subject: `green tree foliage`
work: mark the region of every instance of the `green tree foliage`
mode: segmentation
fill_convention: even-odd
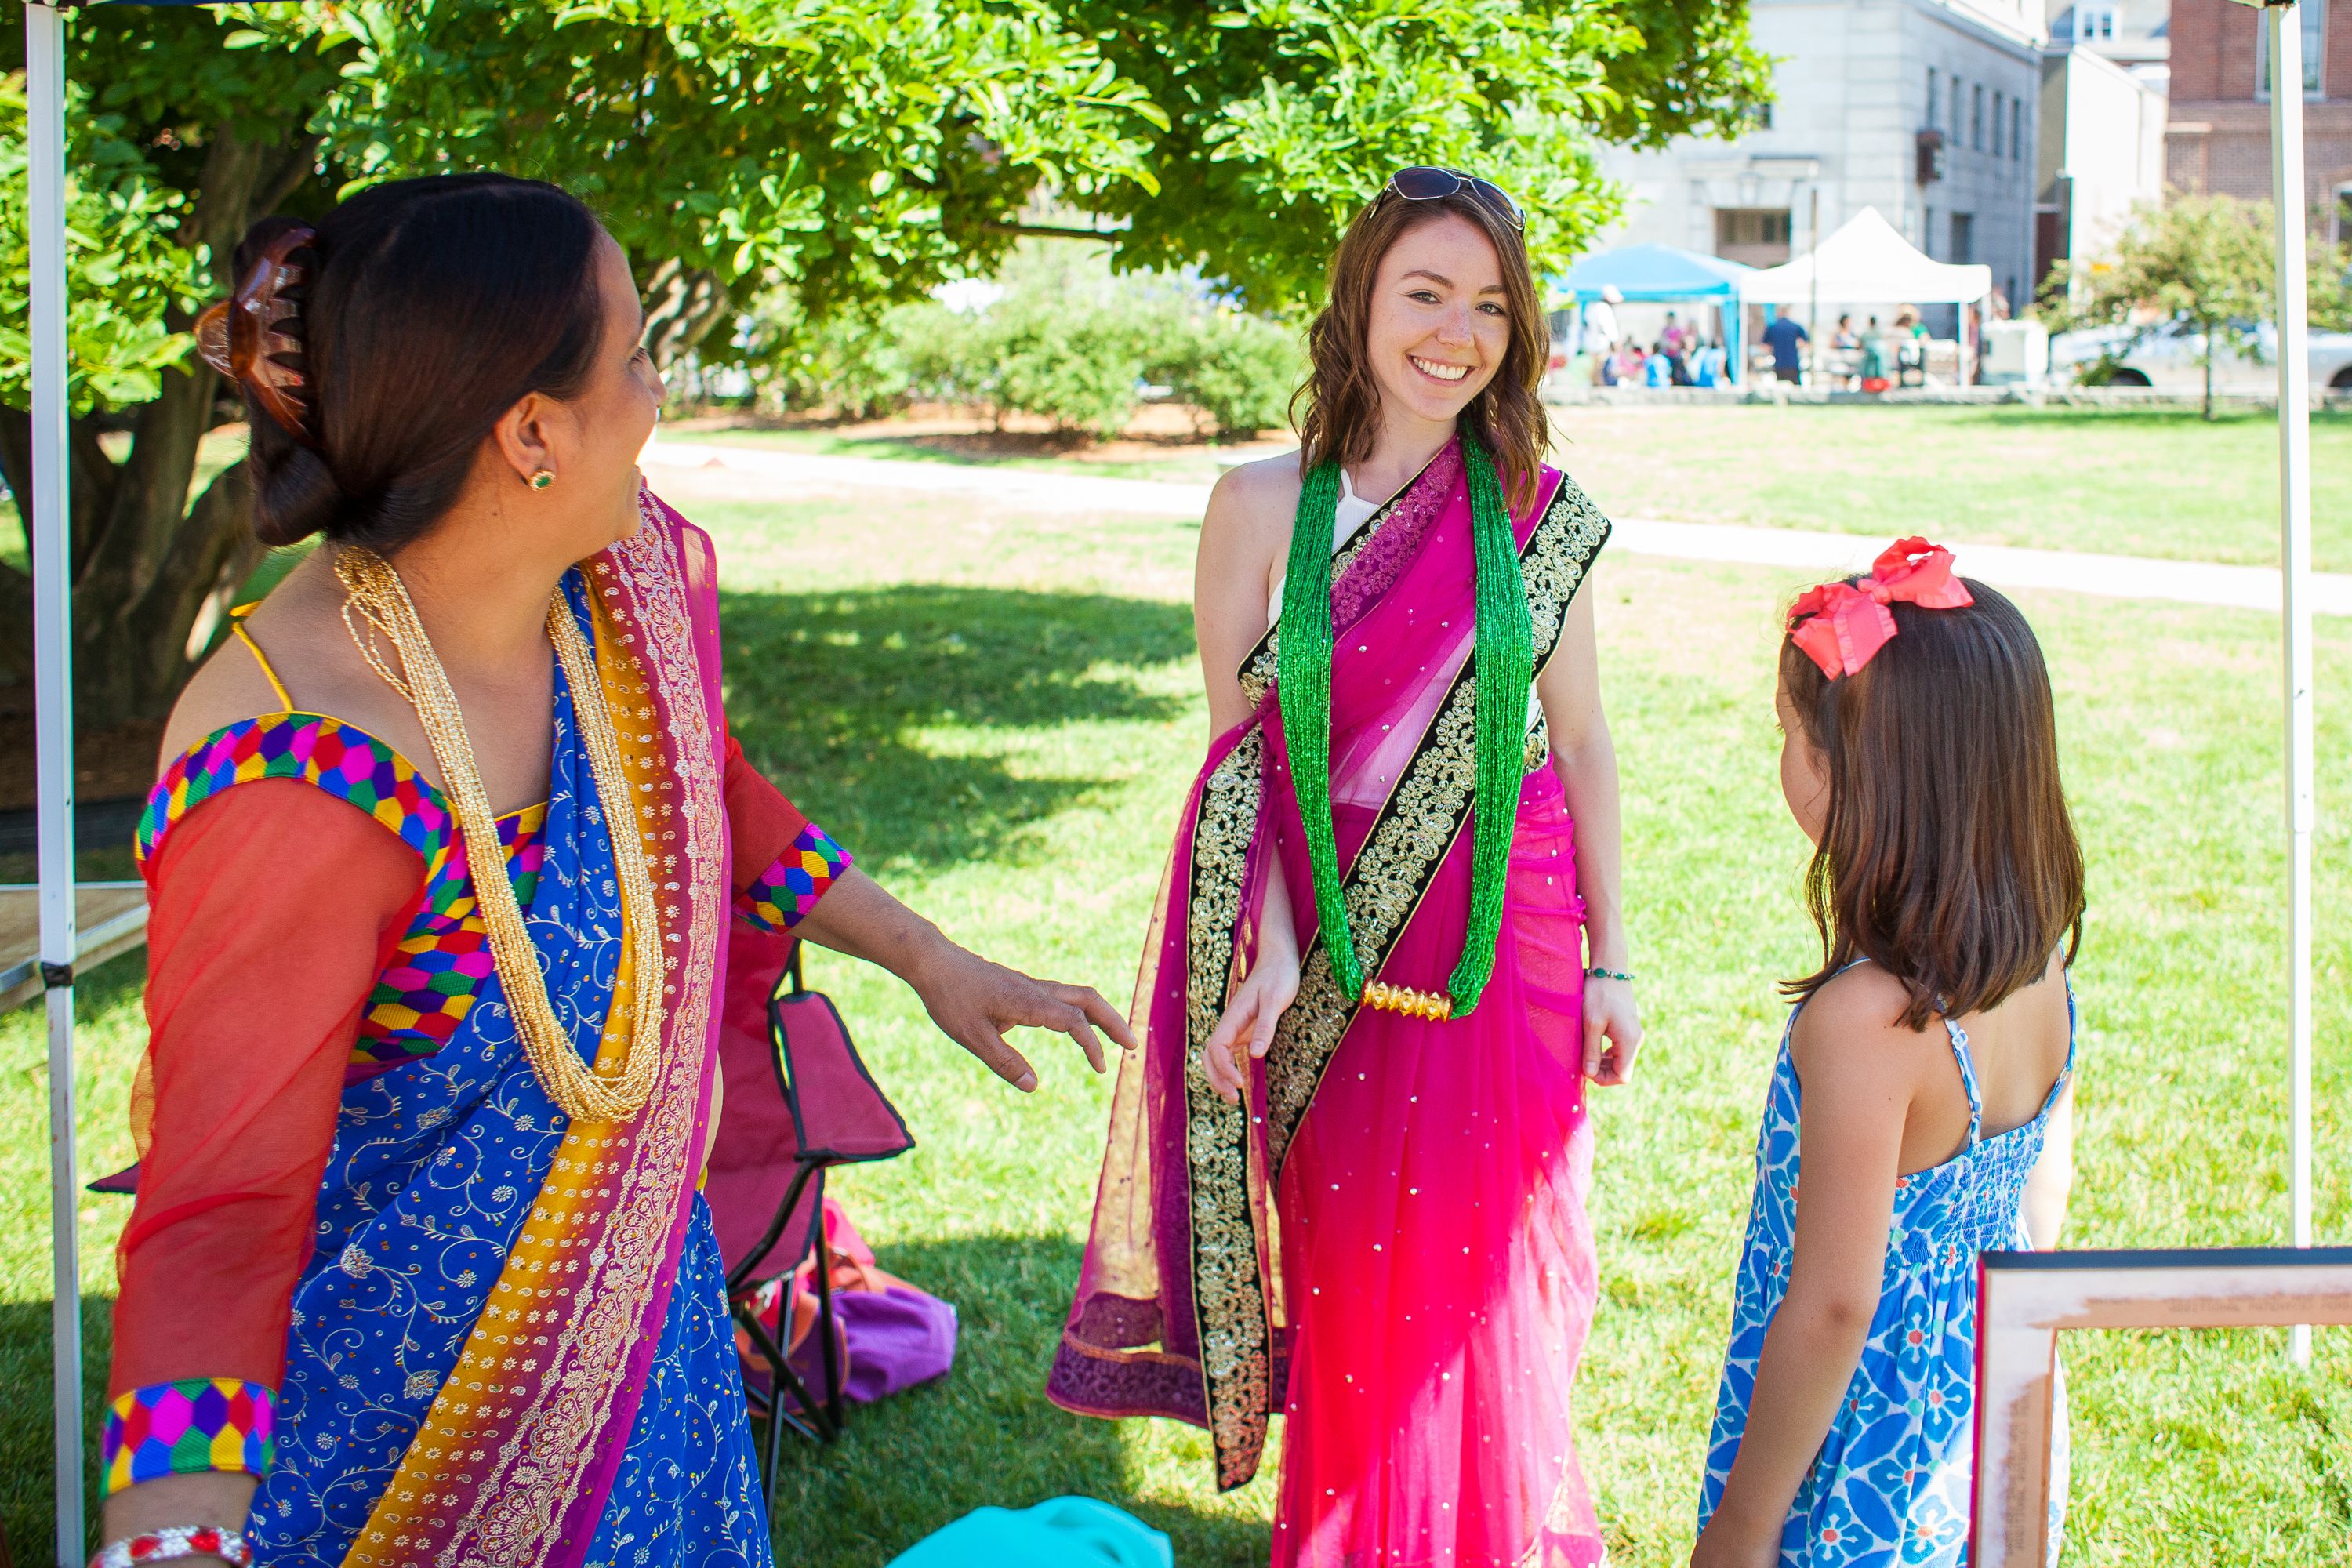
[[[2054,332],[2097,327],[2116,330],[2107,359],[2118,362],[2147,337],[2168,327],[2184,327],[2199,336],[2198,358],[2204,374],[2203,415],[2212,419],[2214,363],[2217,354],[2232,352],[2259,364],[2269,357],[2264,333],[2275,323],[2277,250],[2273,206],[2221,195],[2176,195],[2168,203],[2139,205],[2105,256],[2076,262],[2045,286],[2045,300]],[[2346,281],[2347,258],[2341,247],[2315,241],[2309,246],[2308,317],[2315,325],[2352,325]]]
[[[1241,0],[1225,7],[1075,0],[1070,13],[1172,118],[1152,146],[1160,193],[1115,186],[1092,205],[1133,226],[1118,241],[1122,265],[1177,268],[1203,258],[1256,309],[1288,313],[1320,296],[1327,258],[1339,231],[1394,168],[1419,163],[1473,169],[1512,191],[1529,213],[1528,239],[1540,268],[1561,268],[1620,212],[1621,195],[1601,176],[1596,155],[1601,140],[1657,145],[1676,133],[1742,130],[1761,108],[1766,68],[1747,41],[1745,0],[1722,5],[1668,0]]]
[[[250,221],[272,210],[315,214],[356,184],[443,169],[497,167],[561,182],[598,207],[638,268],[657,357],[735,358],[741,304],[782,289],[813,321],[873,319],[948,279],[993,271],[1039,193],[1110,223],[1122,268],[1203,267],[1255,307],[1286,310],[1311,297],[1336,230],[1394,165],[1414,161],[1474,164],[1522,195],[1539,258],[1560,261],[1616,209],[1593,158],[1597,137],[1640,142],[1745,121],[1764,79],[1738,0],[1249,0],[1228,11],[1128,0],[299,0],[283,4],[78,11],[72,19],[71,75],[90,86],[76,142],[74,346],[82,410],[74,452],[77,655],[84,708],[96,719],[160,711],[255,558],[241,466],[191,499],[198,437],[234,407],[184,345],[195,294],[222,290],[226,254]],[[27,472],[22,336],[0,339],[0,470],[20,493]],[[26,584],[0,571],[0,679],[26,669]],[[21,93],[0,106],[0,162],[23,159]],[[24,255],[22,198],[0,201],[0,252]],[[0,6],[0,59],[21,59],[21,15]],[[1114,377],[1104,380],[1081,426],[1108,420]],[[107,429],[130,435],[127,459],[97,441]]]

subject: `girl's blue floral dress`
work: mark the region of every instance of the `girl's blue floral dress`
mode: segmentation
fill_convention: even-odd
[[[1785,1521],[1780,1559],[1783,1568],[1911,1564],[1953,1568],[1966,1560],[1970,1510],[1978,1253],[2032,1249],[2021,1209],[2026,1184],[2042,1151],[2050,1113],[2074,1068],[2075,1011],[2069,984],[2069,1048],[2064,1067],[2034,1120],[1992,1138],[1980,1140],[1981,1100],[1964,1029],[1945,1019],[1970,1109],[1968,1144],[1949,1162],[1899,1178],[1877,1311],[1847,1395]],[[1799,1163],[1801,1088],[1789,1046],[1797,1010],[1792,1009],[1772,1074],[1759,1138],[1751,1215],[1736,1282],[1731,1339],[1720,1388],[1699,1512],[1701,1530],[1718,1506],[1746,1426],[1760,1351],[1790,1276]],[[2056,1396],[2049,1561],[2056,1563],[2063,1515],[2068,1462],[2063,1379]]]

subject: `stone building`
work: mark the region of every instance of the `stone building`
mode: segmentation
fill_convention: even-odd
[[[2270,78],[2264,16],[2259,10],[2230,0],[2171,0],[2169,116],[2166,132],[2166,174],[2168,186],[2186,192],[2224,194],[2252,200],[2271,199]],[[2299,7],[2305,58],[2306,205],[2315,230],[2331,237],[2352,240],[2352,0],[2306,0]]]
[[[2041,131],[2037,144],[2034,274],[2040,281],[2068,259],[2096,256],[2115,238],[2137,205],[2162,201],[2165,188],[2170,36],[2167,0],[2050,0],[2050,39],[2042,66]]]
[[[1683,139],[1658,152],[1611,149],[1604,165],[1631,190],[1626,220],[1602,245],[1659,242],[1765,266],[1789,260],[1870,205],[1935,260],[1989,264],[1996,285],[2013,301],[2032,289],[2042,47],[2048,36],[2044,0],[1754,0],[1750,21],[1758,49],[1777,60],[1773,107],[1766,122],[1733,142]],[[1948,331],[1951,307],[1933,311]]]

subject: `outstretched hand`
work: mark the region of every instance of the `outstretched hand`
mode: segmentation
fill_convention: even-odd
[[[1027,1059],[1003,1037],[1006,1028],[1033,1026],[1070,1035],[1097,1073],[1106,1070],[1105,1051],[1095,1030],[1101,1029],[1129,1051],[1137,1045],[1124,1017],[1091,987],[1036,979],[945,942],[932,960],[908,976],[936,1026],[1023,1093],[1035,1090],[1038,1079]]]

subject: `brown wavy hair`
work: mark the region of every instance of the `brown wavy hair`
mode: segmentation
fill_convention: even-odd
[[[1551,441],[1548,416],[1537,393],[1550,354],[1549,326],[1522,234],[1464,189],[1444,198],[1418,201],[1376,198],[1351,221],[1331,260],[1328,300],[1307,330],[1310,374],[1291,402],[1292,423],[1302,442],[1301,476],[1329,457],[1349,465],[1370,458],[1379,428],[1380,394],[1367,354],[1370,307],[1379,266],[1391,248],[1410,231],[1448,215],[1462,216],[1487,237],[1501,265],[1511,336],[1501,368],[1460,418],[1489,449],[1514,511],[1533,506],[1538,491],[1538,475]]]
[[[1975,603],[1944,610],[1891,604],[1897,632],[1857,673],[1832,680],[1794,643],[1783,641],[1780,661],[1781,689],[1828,773],[1828,816],[1803,883],[1806,904],[1822,937],[1822,964],[1809,976],[1782,983],[1787,994],[1806,999],[1853,960],[1867,958],[1901,981],[1910,996],[1901,1021],[1918,1031],[1938,1014],[1955,1017],[1993,1006],[2040,979],[2063,939],[2068,965],[2080,947],[2085,869],[2061,780],[2051,685],[2037,638],[2011,601],[1981,583],[1964,579]]]

